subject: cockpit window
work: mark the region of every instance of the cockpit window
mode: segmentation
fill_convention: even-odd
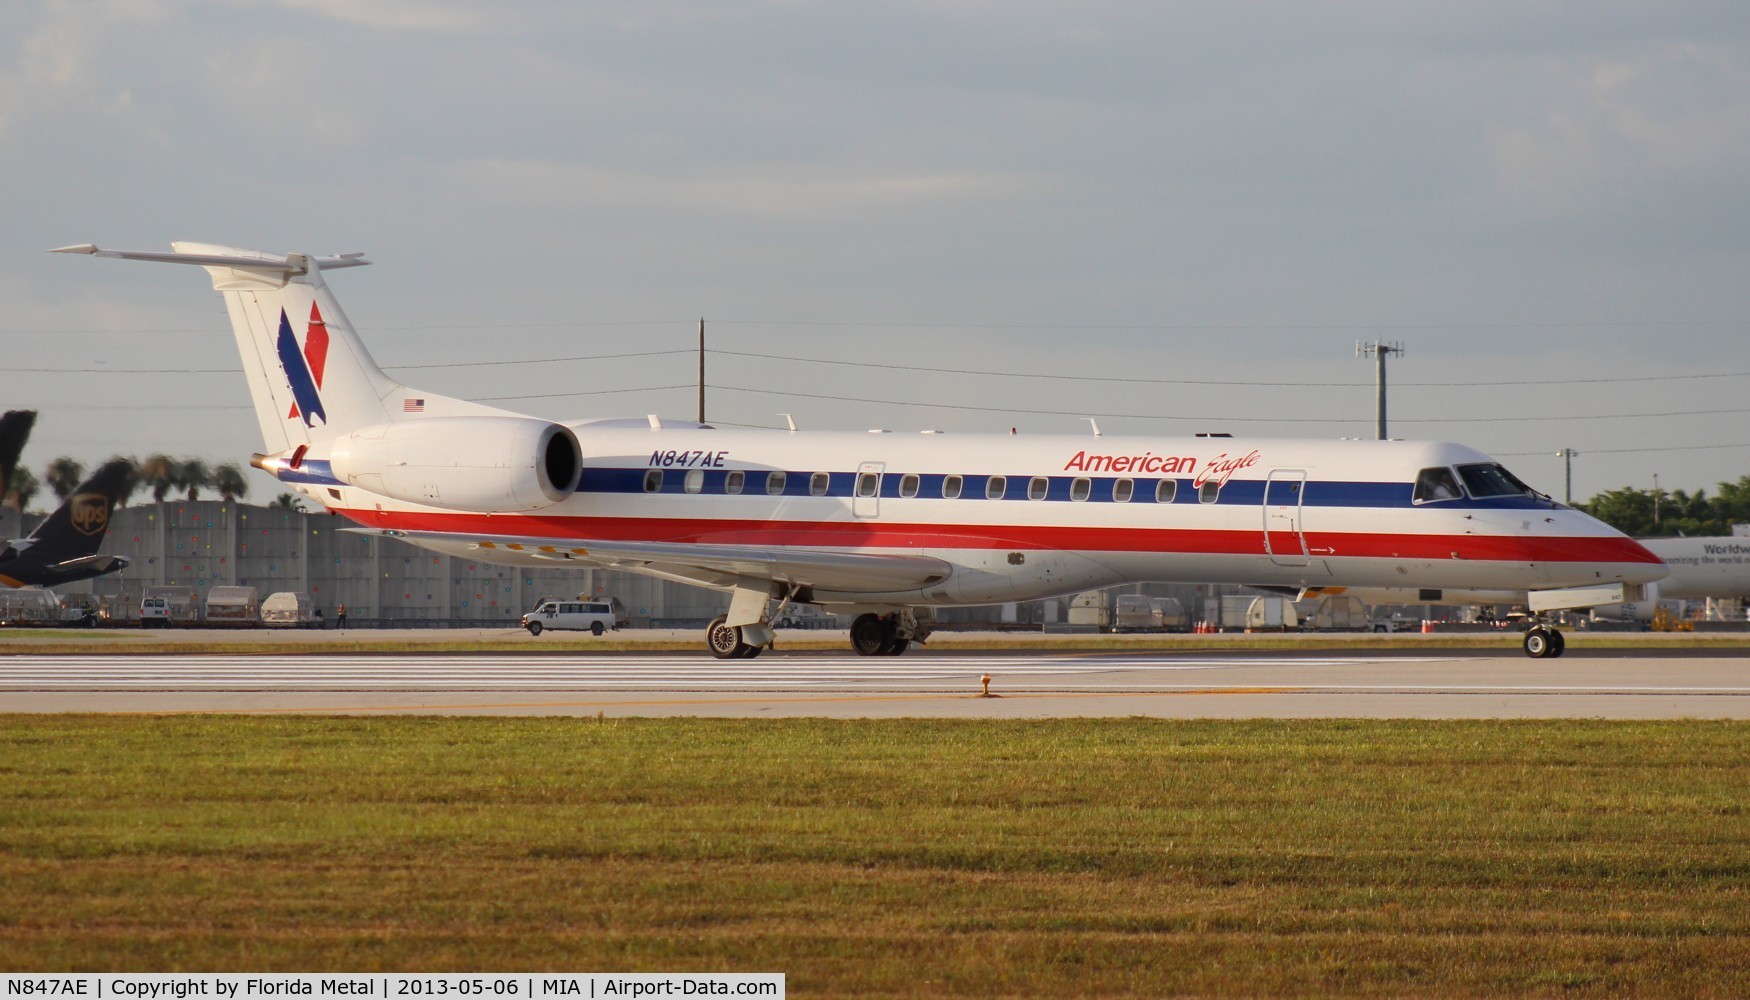
[[[1535,491],[1498,464],[1459,465],[1458,471],[1472,497],[1483,498],[1510,496],[1537,495]]]
[[[1445,467],[1423,469],[1418,475],[1413,495],[1413,503],[1420,504],[1438,501],[1457,499],[1462,496],[1458,481],[1452,469]]]

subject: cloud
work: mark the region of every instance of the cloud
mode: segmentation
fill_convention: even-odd
[[[838,221],[911,208],[1019,197],[1042,186],[1040,179],[1026,175],[971,171],[869,173],[837,172],[828,168],[752,164],[710,174],[659,174],[610,169],[591,165],[535,160],[481,159],[461,163],[452,168],[454,179],[492,199],[548,207],[604,204],[690,213],[703,212],[798,222]]]
[[[1579,210],[1669,183],[1705,181],[1738,174],[1750,160],[1750,69],[1737,52],[1697,43],[1678,43],[1624,56],[1548,59],[1535,68],[1525,93],[1545,95],[1511,112],[1515,120],[1497,121],[1489,130],[1489,150],[1498,185],[1510,197],[1560,211]]]
[[[441,0],[282,0],[283,6],[292,11],[309,13],[369,28],[396,31],[415,31],[448,34],[462,34],[477,31],[489,25],[494,18],[504,18],[504,13],[495,14],[488,5],[445,2]]]

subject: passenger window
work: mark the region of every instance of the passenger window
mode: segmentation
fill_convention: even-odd
[[[900,485],[899,494],[902,498],[913,498],[918,495],[920,484],[920,477],[914,474],[907,474],[902,477]]]
[[[1028,494],[1030,500],[1044,500],[1048,492],[1048,479],[1044,477],[1034,477],[1030,480]]]
[[[1072,483],[1070,497],[1071,501],[1087,501],[1091,491],[1091,483],[1089,479],[1083,478],[1076,478]]]
[[[727,474],[725,482],[725,492],[730,495],[739,495],[743,492],[745,474],[740,471],[733,471]]]
[[[1442,467],[1423,469],[1418,475],[1412,498],[1414,504],[1419,504],[1460,498],[1462,494],[1456,476],[1450,468]]]
[[[768,474],[766,491],[768,495],[782,495],[785,491],[787,476],[785,472],[777,471]]]
[[[663,474],[661,470],[648,470],[644,480],[644,491],[647,493],[655,493],[660,492],[663,480]]]
[[[812,474],[810,482],[810,495],[815,496],[825,496],[828,492],[830,481],[830,474],[822,472]]]
[[[687,470],[683,483],[685,492],[689,494],[697,494],[702,491],[704,476],[704,470],[700,469]]]
[[[1220,482],[1208,481],[1199,488],[1197,500],[1201,503],[1210,504],[1218,502],[1221,486]]]
[[[1134,482],[1126,477],[1115,481],[1113,487],[1113,501],[1121,503],[1130,502],[1134,489]]]
[[[944,478],[943,485],[943,498],[948,499],[958,499],[962,494],[963,478],[958,475],[951,475]]]
[[[1177,480],[1165,479],[1157,482],[1155,494],[1155,503],[1173,503],[1176,497]],[[1201,501],[1204,502],[1213,502],[1213,499]],[[1219,493],[1219,486],[1215,492]]]
[[[1006,477],[1000,476],[992,476],[987,480],[986,493],[987,499],[1002,499],[1006,491]]]
[[[856,496],[860,498],[872,498],[878,495],[879,474],[874,473],[860,473],[857,478],[856,491]],[[816,494],[824,493],[824,488]]]

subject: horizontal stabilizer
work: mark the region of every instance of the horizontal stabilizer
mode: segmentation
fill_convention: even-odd
[[[52,249],[46,252],[78,254],[119,259],[265,270],[289,274],[308,273],[310,266],[322,270],[369,265],[360,252],[321,257],[308,257],[300,254],[278,255],[252,251],[233,254],[214,254],[152,251],[130,251],[103,249],[93,244],[82,244]]]

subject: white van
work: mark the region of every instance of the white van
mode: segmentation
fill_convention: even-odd
[[[164,596],[151,596],[143,599],[140,609],[140,627],[163,626],[172,624],[170,602]]]
[[[618,629],[618,623],[610,603],[585,601],[546,601],[534,610],[522,615],[520,624],[536,637],[544,630],[586,630],[600,637],[607,629]]]

